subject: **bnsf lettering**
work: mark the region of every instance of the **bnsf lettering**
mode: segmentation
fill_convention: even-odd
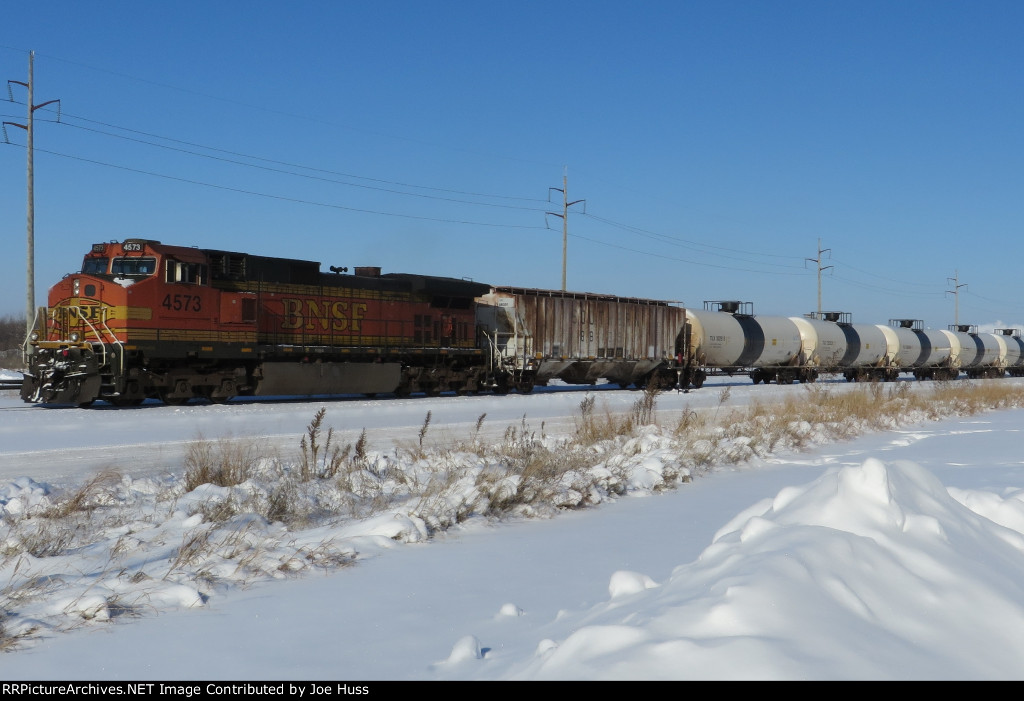
[[[101,321],[112,318],[112,313],[108,312],[105,316],[104,311],[105,307],[97,305],[92,305],[88,306],[83,306],[63,308],[63,312],[71,322],[78,320],[82,320],[92,322]],[[111,310],[108,306],[106,309]]]
[[[361,331],[361,323],[369,306],[363,303],[352,303],[341,301],[306,300],[291,298],[282,298],[284,314],[281,328],[286,330],[297,329],[329,331],[350,331],[356,333]]]

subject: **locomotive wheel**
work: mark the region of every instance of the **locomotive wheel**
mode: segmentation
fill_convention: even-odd
[[[164,389],[164,390],[159,391],[159,397],[162,402],[170,406],[178,406],[186,404],[190,399],[190,397],[177,396],[173,397],[168,395],[170,394],[169,390]]]
[[[516,383],[515,387],[517,392],[521,394],[528,394],[532,392],[534,388],[534,383],[527,381]]]

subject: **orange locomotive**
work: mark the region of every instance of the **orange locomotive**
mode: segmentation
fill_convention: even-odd
[[[87,405],[98,399],[122,406],[136,404],[151,396],[175,405],[199,396],[218,403],[240,395],[348,394],[469,392],[484,389],[508,390],[504,378],[491,372],[476,335],[474,300],[491,289],[486,285],[458,279],[403,274],[381,274],[379,268],[356,268],[354,275],[321,272],[317,262],[163,245],[156,241],[133,239],[94,245],[84,259],[81,272],[67,276],[49,291],[48,308],[40,310],[30,339],[28,368],[21,392],[24,401]]]

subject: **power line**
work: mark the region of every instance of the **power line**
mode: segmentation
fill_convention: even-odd
[[[353,183],[315,175],[300,173],[193,151],[107,132],[61,121],[57,123],[77,129],[167,150],[225,163],[324,182],[377,191],[426,199],[478,206],[539,212],[546,211],[542,208],[537,208],[490,202],[480,202],[398,190],[359,183]],[[175,140],[160,136],[148,135],[159,138],[217,152],[235,155],[253,160],[350,178],[390,184],[406,187],[479,197],[512,200],[544,202],[547,200],[461,191],[389,181],[273,160]]]
[[[402,187],[469,196],[543,203],[548,200],[527,197],[484,193],[421,185],[364,176],[272,159],[191,142],[111,124],[75,115],[64,114],[69,117],[123,131],[187,146],[257,161],[371,182]],[[208,158],[216,157],[175,148],[139,139],[135,139],[71,123],[64,121],[64,125],[113,137]],[[229,160],[228,162],[251,165]]]
[[[119,165],[44,149],[36,149],[37,152],[133,173],[232,192],[277,200],[355,212],[435,222],[502,228],[544,230],[546,227],[494,223],[414,215],[351,207],[347,206],[266,193],[153,172],[127,166]]]
[[[636,235],[673,246],[704,250],[694,250],[695,253],[703,253],[727,259],[736,260],[747,263],[752,263],[797,269],[803,267],[794,264],[788,265],[760,261],[751,258],[751,256],[770,258],[782,258],[788,260],[795,260],[795,257],[767,253],[744,251],[725,247],[715,246],[655,232],[584,213],[582,215],[620,229],[627,231]],[[739,255],[730,255],[719,251],[726,252]]]

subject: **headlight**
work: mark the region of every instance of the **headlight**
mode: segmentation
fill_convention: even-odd
[[[29,337],[31,342],[37,342],[39,339],[40,335],[38,331],[32,331]]]
[[[71,342],[76,343],[80,341],[81,339],[79,332],[75,331],[76,332],[71,332],[70,337]]]
[[[73,282],[73,292],[74,296],[78,296],[79,295],[80,285],[80,280],[78,279],[74,279]]]

